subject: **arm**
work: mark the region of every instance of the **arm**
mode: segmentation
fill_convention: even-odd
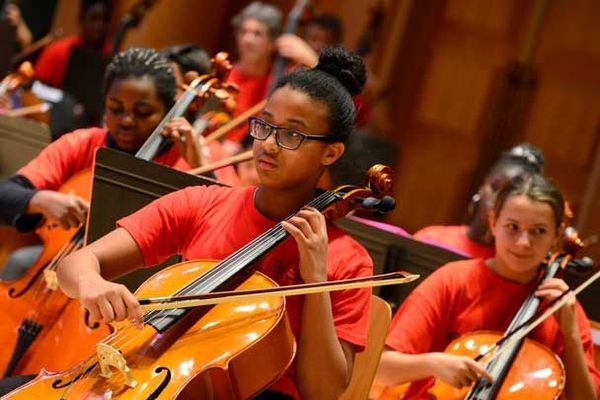
[[[6,8],[6,19],[9,25],[15,27],[16,31],[16,39],[20,46],[22,51],[28,48],[32,42],[32,36],[31,32],[23,19],[21,15],[20,10],[16,5],[12,4],[8,4]]]
[[[131,271],[143,265],[143,257],[136,243],[129,233],[124,228],[119,228],[86,247],[70,255],[60,262],[57,269],[57,273],[59,284],[62,290],[70,297],[79,299],[81,303],[90,313],[92,320],[103,319],[107,322],[128,318],[139,324],[142,318],[141,309],[134,295],[123,285],[110,282],[105,279],[112,279]]]
[[[375,379],[376,383],[386,386],[394,386],[428,378],[432,376],[459,389],[463,387],[469,386],[481,377],[491,382],[492,378],[482,365],[468,357],[458,356],[437,352],[418,354],[406,354],[391,350],[385,350],[382,356]]]
[[[296,382],[302,398],[337,399],[347,387],[351,375],[354,354],[354,350],[351,344],[341,341],[337,337],[334,324],[330,295],[323,293],[305,296],[302,313],[302,327],[298,343]],[[297,242],[300,256],[300,272],[302,279],[306,282],[323,282],[327,280],[327,253],[328,243],[326,223],[323,215],[313,208],[305,208],[287,222],[281,222],[283,226]]]
[[[585,353],[581,338],[582,334],[578,326],[575,306],[576,302],[574,296],[566,304],[557,311],[556,316],[563,338],[564,344],[564,353],[562,359],[564,363],[566,375],[566,384],[565,391],[566,395],[569,400],[587,399],[597,399],[597,395],[595,385],[587,365]],[[541,284],[536,292],[537,296],[551,300],[559,296],[563,292],[569,289],[568,285],[561,279],[552,278],[547,280]]]

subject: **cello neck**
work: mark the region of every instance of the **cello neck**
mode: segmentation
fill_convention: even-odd
[[[291,33],[295,33],[297,30],[303,13],[305,9],[309,4],[309,0],[298,0],[289,14],[283,32],[284,34]],[[272,93],[281,77],[283,76],[287,63],[287,59],[277,54],[273,63],[272,70],[272,76],[268,94]]]
[[[521,339],[513,343],[504,344],[500,346],[502,353],[496,358],[486,363],[486,368],[493,377],[493,383],[490,384],[481,379],[476,383],[465,399],[473,400],[478,399],[493,399],[499,392],[507,376],[510,369],[522,346],[525,339]],[[532,291],[526,299],[513,318],[504,336],[508,335],[514,330],[535,315],[538,311],[541,300]],[[554,277],[561,268],[563,257],[559,257],[553,259],[545,266],[536,286],[545,280]],[[508,348],[501,348],[504,347],[509,346]]]
[[[195,79],[190,85],[183,94],[168,112],[155,128],[146,141],[138,151],[135,156],[146,161],[151,161],[158,153],[164,141],[164,138],[161,133],[166,125],[174,118],[182,116],[196,97],[196,88],[200,86],[202,82],[200,79]]]

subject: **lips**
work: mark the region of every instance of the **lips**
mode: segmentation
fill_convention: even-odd
[[[262,169],[269,170],[277,168],[277,163],[272,159],[265,157],[260,157],[256,162],[258,167]]]

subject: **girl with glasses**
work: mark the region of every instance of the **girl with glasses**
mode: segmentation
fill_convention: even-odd
[[[314,69],[293,71],[280,81],[259,118],[252,121],[253,151],[260,183],[257,187],[222,188],[213,186],[188,188],[163,197],[136,213],[119,221],[116,230],[69,257],[57,267],[60,285],[67,294],[80,300],[93,319],[107,321],[129,319],[139,324],[142,317],[138,300],[125,288],[108,280],[137,268],[156,264],[173,254],[180,254],[185,259],[223,259],[291,214],[297,214],[282,225],[291,236],[260,262],[259,270],[281,285],[316,282],[372,275],[372,262],[365,249],[325,219],[317,210],[302,207],[314,198],[316,185],[322,173],[344,153],[344,142],[352,130],[356,112],[351,97],[361,90],[366,78],[364,65],[358,56],[339,48],[325,51]],[[345,389],[352,371],[354,354],[365,347],[370,290],[347,290],[334,294],[314,294],[286,299],[286,310],[298,345],[294,363],[268,390],[268,398],[286,398],[337,399]]]

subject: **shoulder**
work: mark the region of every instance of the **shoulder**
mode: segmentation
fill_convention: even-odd
[[[74,47],[81,43],[81,39],[80,35],[73,35],[58,40],[51,44],[43,50],[43,54],[47,56],[50,55],[54,56],[62,53],[66,53],[70,51]]]
[[[77,146],[79,148],[87,144],[97,147],[104,146],[108,132],[106,128],[93,127],[93,128],[78,129],[69,133],[63,135],[52,144],[65,145]]]
[[[466,234],[467,225],[431,225],[423,228],[414,233],[413,237],[420,240],[423,239],[437,239],[441,237],[444,237],[456,235]]]
[[[421,285],[425,287],[446,287],[452,291],[457,290],[470,285],[474,281],[478,281],[485,278],[483,276],[485,267],[483,259],[466,259],[447,263],[434,271],[422,281]]]
[[[172,201],[176,201],[187,204],[190,207],[197,207],[201,206],[205,207],[216,206],[221,206],[226,207],[231,204],[236,202],[247,195],[247,188],[233,188],[216,185],[211,185],[207,186],[191,186],[170,194],[164,197]]]

